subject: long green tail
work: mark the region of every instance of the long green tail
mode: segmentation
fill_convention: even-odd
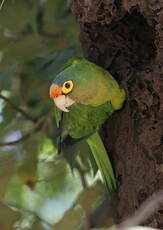
[[[104,182],[109,192],[112,192],[116,190],[116,178],[115,180],[113,169],[110,160],[108,156],[105,148],[101,139],[101,138],[97,132],[96,132],[87,139],[87,142],[91,150],[98,167],[100,171]]]

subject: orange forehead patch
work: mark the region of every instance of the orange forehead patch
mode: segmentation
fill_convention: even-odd
[[[62,88],[59,87],[53,84],[52,84],[50,88],[50,93],[49,91],[50,95],[51,100],[52,99],[56,98],[61,95],[62,95]]]

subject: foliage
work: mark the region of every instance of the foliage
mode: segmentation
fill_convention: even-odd
[[[5,2],[0,12],[0,127],[0,178],[1,182],[0,191],[0,229],[6,230],[15,229],[73,229],[84,229],[88,223],[88,218],[104,200],[105,196],[103,185],[98,183],[94,185],[93,176],[96,170],[91,168],[89,161],[89,148],[81,143],[81,149],[79,154],[74,162],[74,157],[77,151],[74,147],[72,156],[68,156],[67,160],[74,165],[75,169],[73,171],[64,157],[56,155],[56,126],[53,111],[53,104],[49,98],[49,87],[56,72],[70,57],[76,57],[81,55],[80,47],[78,39],[78,29],[74,19],[71,14],[67,1],[63,0],[41,0],[33,1],[11,0]],[[93,186],[87,189],[88,184]]]

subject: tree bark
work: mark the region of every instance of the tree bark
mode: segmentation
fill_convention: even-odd
[[[107,0],[103,1],[95,0],[71,0],[71,6],[72,12],[76,17],[80,25],[80,38],[84,54],[86,58],[102,66],[110,72],[125,89],[127,94],[127,99],[124,108],[120,111],[116,113],[108,120],[104,126],[104,141],[112,160],[118,180],[119,187],[118,194],[117,216],[119,221],[132,214],[140,205],[143,201],[153,193],[163,187],[163,137],[162,133],[163,121],[163,113],[161,114],[163,99],[161,96],[161,76],[163,73],[163,29],[162,25],[163,19],[163,4],[162,0]],[[160,209],[146,224],[153,227],[157,227],[163,229],[163,221],[162,216],[163,210]]]

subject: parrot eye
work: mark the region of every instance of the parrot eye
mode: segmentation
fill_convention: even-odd
[[[62,92],[65,94],[67,94],[71,92],[73,88],[73,82],[70,80],[65,82],[64,83],[62,87]]]
[[[70,84],[68,83],[66,83],[65,85],[65,89],[66,87],[67,89],[70,88]]]

